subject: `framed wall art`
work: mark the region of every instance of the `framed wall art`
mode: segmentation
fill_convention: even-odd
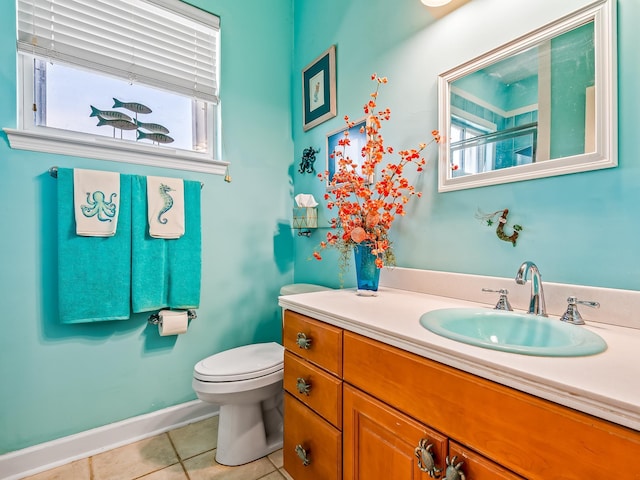
[[[362,150],[366,145],[367,139],[364,130],[366,123],[365,117],[355,123],[349,130],[350,145],[342,147],[338,145],[339,140],[344,137],[344,133],[347,129],[345,126],[326,135],[326,149],[327,163],[326,170],[328,171],[327,184],[328,189],[338,167],[336,163],[334,152],[344,148],[343,154],[344,158],[348,157],[356,163],[359,170],[362,165],[364,160],[362,156]],[[372,183],[372,178],[368,180]]]
[[[302,71],[303,120],[303,128],[306,131],[331,118],[335,117],[337,113],[336,90],[335,45],[333,45],[318,57],[306,67]]]

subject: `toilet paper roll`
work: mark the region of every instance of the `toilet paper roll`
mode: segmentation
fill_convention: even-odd
[[[188,322],[188,311],[179,311],[161,310],[159,313],[159,319],[158,328],[160,336],[165,336],[182,334],[187,332]]]

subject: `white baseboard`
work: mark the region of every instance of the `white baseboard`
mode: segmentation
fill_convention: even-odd
[[[0,456],[0,475],[3,480],[17,480],[83,458],[146,438],[216,415],[219,410],[217,406],[196,400],[86,431],[5,454]]]

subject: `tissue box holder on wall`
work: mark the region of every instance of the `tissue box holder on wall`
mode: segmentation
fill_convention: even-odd
[[[294,207],[293,212],[293,228],[298,230],[298,236],[311,236],[311,229],[317,229],[317,207]]]

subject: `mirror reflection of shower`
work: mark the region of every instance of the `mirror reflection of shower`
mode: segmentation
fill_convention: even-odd
[[[440,151],[439,192],[617,166],[615,143],[616,100],[615,37],[615,0],[601,0],[572,14],[452,69],[439,77],[440,102],[439,107],[439,126],[444,138]]]
[[[586,121],[593,99],[589,92],[594,90],[595,72],[594,23],[589,22],[543,43],[462,77],[451,84],[451,125],[450,134],[451,162],[458,167],[454,171],[456,175],[474,174],[588,152],[587,138],[593,138],[595,123]]]

